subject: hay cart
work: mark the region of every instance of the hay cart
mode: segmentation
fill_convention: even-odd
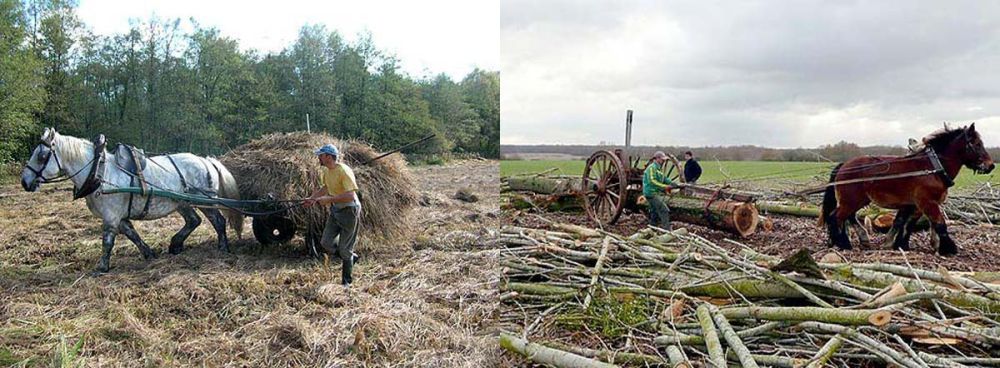
[[[302,200],[289,200],[279,201],[272,197],[261,200],[261,207],[257,207],[259,214],[252,214],[252,228],[255,239],[260,243],[265,245],[286,243],[292,239],[300,226],[288,216],[288,211],[296,208],[302,204]],[[306,243],[315,255],[319,255],[320,246],[319,242],[323,231],[322,225],[311,224],[306,226],[304,236]],[[434,138],[437,134],[431,134],[420,139],[406,144],[390,151],[385,152],[363,162],[358,166],[365,166],[391,155]],[[364,204],[364,199],[359,191],[359,198]]]

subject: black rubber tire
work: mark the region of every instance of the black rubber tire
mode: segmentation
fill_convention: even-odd
[[[287,218],[276,216],[268,216],[264,217],[253,217],[252,226],[254,236],[259,243],[264,245],[279,244],[285,243],[291,240],[295,234],[295,225],[293,221]]]

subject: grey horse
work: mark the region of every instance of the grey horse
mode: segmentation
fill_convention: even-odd
[[[172,237],[169,247],[170,254],[179,254],[183,249],[183,243],[193,230],[201,224],[201,218],[190,204],[163,197],[137,194],[118,193],[110,194],[102,192],[108,189],[139,186],[135,178],[140,173],[149,187],[169,191],[217,195],[222,198],[239,199],[239,191],[234,177],[217,159],[185,153],[149,157],[144,169],[140,167],[137,174],[132,174],[112,155],[90,141],[57,133],[55,129],[46,128],[39,144],[33,151],[22,172],[21,183],[26,192],[36,192],[41,184],[61,179],[73,181],[74,193],[81,195],[92,213],[103,220],[103,254],[96,268],[96,272],[109,272],[110,258],[117,234],[123,234],[136,245],[145,260],[156,258],[156,253],[143,241],[132,225],[131,220],[152,220],[164,217],[176,211],[185,219],[185,225]],[[213,226],[218,236],[218,248],[223,251],[229,252],[226,230],[227,219],[239,238],[244,218],[238,211],[211,208],[199,208]],[[88,194],[80,192],[86,187],[91,187]],[[99,152],[104,152],[104,160],[100,159]],[[95,185],[94,177],[101,178]]]

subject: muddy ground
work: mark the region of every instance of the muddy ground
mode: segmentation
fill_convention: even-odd
[[[837,251],[847,260],[853,262],[880,262],[902,264],[909,262],[912,266],[933,270],[942,265],[952,271],[1000,271],[1000,227],[988,225],[973,225],[952,222],[949,227],[950,233],[959,246],[960,252],[957,256],[943,257],[936,254],[936,249],[931,246],[928,231],[917,232],[911,239],[911,251],[903,253],[882,245],[886,235],[872,233],[872,246],[868,248],[859,247],[857,236],[852,236],[853,249],[849,251]],[[788,256],[803,248],[809,249],[817,259],[824,254],[835,250],[829,243],[825,228],[818,227],[816,218],[808,218],[773,214],[768,216],[774,223],[772,231],[764,231],[759,228],[757,233],[743,239],[732,234],[703,226],[674,221],[674,228],[686,228],[694,233],[714,241],[725,248],[734,249],[740,246],[723,240],[730,239],[745,244],[762,253],[779,256]],[[584,213],[532,213],[516,211],[506,211],[502,219],[505,224],[546,228],[546,221],[535,216],[540,215],[549,220],[586,226],[595,226]],[[647,218],[643,213],[624,214],[617,224],[607,229],[616,233],[629,235],[646,226]]]
[[[153,261],[143,261],[135,247],[120,235],[114,251],[110,274],[91,275],[100,254],[100,221],[89,213],[83,201],[72,201],[69,185],[45,187],[38,193],[25,193],[17,184],[0,186],[0,366],[17,365],[33,366],[80,362],[86,366],[398,366],[473,367],[507,365],[495,341],[499,272],[498,253],[492,240],[499,225],[499,162],[470,160],[441,166],[412,167],[423,200],[411,215],[417,232],[379,255],[359,249],[364,259],[354,268],[355,284],[349,292],[339,286],[340,266],[308,257],[300,236],[287,245],[266,247],[253,241],[248,220],[242,240],[233,241],[232,254],[217,251],[215,236],[206,220],[187,241],[187,251],[177,256],[165,252],[169,239],[184,223],[178,215],[154,221],[135,222],[138,232],[161,255]],[[458,189],[466,189],[479,200],[471,203],[453,198]]]

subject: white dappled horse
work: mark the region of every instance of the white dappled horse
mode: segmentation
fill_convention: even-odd
[[[74,183],[74,195],[83,197],[92,213],[103,220],[103,254],[97,266],[97,272],[107,272],[110,267],[110,258],[117,233],[123,234],[135,244],[146,260],[157,256],[140,237],[130,220],[150,220],[162,218],[176,211],[185,219],[185,225],[171,239],[168,252],[176,254],[182,251],[184,241],[201,222],[201,218],[189,203],[157,196],[124,193],[104,194],[102,190],[139,186],[136,174],[130,173],[116,158],[115,153],[107,153],[103,146],[87,140],[60,134],[54,129],[46,128],[39,144],[33,151],[22,172],[21,182],[24,189],[30,192],[37,191],[41,183],[69,180]],[[138,170],[148,187],[167,191],[214,195],[224,198],[239,199],[239,191],[234,177],[219,161],[211,157],[201,157],[188,153],[149,157],[144,168]],[[218,208],[198,208],[212,224],[217,233],[219,250],[229,251],[226,233],[226,216],[239,237],[242,228],[243,216],[236,211],[226,210],[225,218]]]

